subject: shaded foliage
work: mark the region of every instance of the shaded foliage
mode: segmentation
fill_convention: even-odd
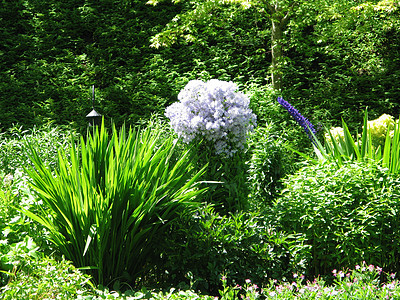
[[[165,274],[157,279],[158,285],[179,287],[183,289],[189,287],[212,294],[217,296],[222,275],[227,276],[231,285],[244,285],[247,278],[261,285],[268,283],[270,279],[290,278],[291,273],[300,261],[298,254],[302,247],[295,244],[295,240],[300,243],[301,238],[275,231],[269,224],[268,218],[259,213],[240,212],[223,216],[215,212],[210,206],[202,208],[192,216],[184,218],[170,230],[160,243],[163,252],[159,263]],[[163,274],[159,271],[158,276]]]
[[[2,128],[9,128],[14,122],[30,126],[50,120],[62,124],[71,122],[80,128],[86,124],[85,116],[90,110],[90,86],[95,83],[98,111],[118,123],[125,121],[136,123],[141,119],[148,119],[153,112],[163,112],[165,106],[175,100],[178,92],[188,80],[200,77],[245,80],[262,75],[262,71],[251,71],[250,65],[263,63],[263,55],[251,55],[264,42],[263,21],[249,13],[235,16],[234,11],[219,11],[222,17],[233,15],[228,21],[211,27],[203,23],[197,30],[202,33],[201,42],[196,44],[181,44],[169,49],[150,49],[150,38],[182,7],[178,6],[160,5],[154,8],[139,1],[126,2],[116,1],[63,1],[31,0],[27,1],[4,2],[0,9],[1,37],[5,42],[0,51],[0,91],[3,96],[0,102]],[[236,28],[231,33],[228,28]]]
[[[399,10],[385,7],[380,9],[368,2],[362,1],[343,2],[335,1],[337,5],[317,7],[310,3],[301,10],[298,15],[301,19],[295,18],[290,25],[290,33],[285,45],[288,61],[286,65],[285,76],[286,87],[285,94],[296,101],[295,105],[308,115],[313,115],[316,120],[327,120],[339,126],[341,116],[349,121],[350,127],[357,125],[363,114],[364,109],[368,106],[372,119],[384,113],[388,113],[395,116],[399,115],[400,109],[398,102],[399,90],[396,86],[400,75],[399,71]]]

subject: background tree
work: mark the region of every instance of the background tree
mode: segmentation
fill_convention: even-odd
[[[305,114],[313,120],[325,120],[338,126],[341,117],[349,121],[351,127],[362,120],[363,110],[368,106],[371,118],[376,118],[383,113],[388,113],[398,117],[400,111],[397,99],[400,97],[397,83],[399,79],[399,62],[398,58],[399,40],[399,9],[395,1],[340,1],[335,0],[321,4],[318,8],[310,2],[302,5],[297,8],[288,25],[289,33],[284,41],[288,62],[284,65],[283,76],[287,84],[284,93]]]
[[[271,81],[273,88],[280,91],[282,88],[282,70],[281,65],[283,61],[282,41],[284,31],[294,7],[302,1],[288,0],[255,1],[239,0],[213,1],[206,0],[194,1],[194,7],[190,10],[186,10],[174,17],[164,30],[156,35],[152,39],[152,46],[157,48],[161,46],[170,46],[178,41],[179,38],[183,38],[187,42],[195,42],[198,38],[193,29],[194,22],[214,22],[212,20],[219,16],[212,13],[219,8],[224,7],[229,4],[237,5],[243,9],[253,8],[260,13],[264,14],[269,19],[271,31],[270,42],[265,44],[270,44],[271,62]],[[158,4],[159,0],[151,0],[146,3],[154,5]],[[178,0],[173,0],[173,3],[182,2]]]

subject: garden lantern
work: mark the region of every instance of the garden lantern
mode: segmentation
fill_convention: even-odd
[[[101,125],[102,117],[102,115],[97,112],[94,108],[95,97],[95,93],[94,84],[92,87],[92,110],[86,117],[89,121],[89,126],[94,127],[92,126],[97,126]]]

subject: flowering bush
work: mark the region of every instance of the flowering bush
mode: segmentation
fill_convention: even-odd
[[[220,290],[221,300],[242,299],[250,300],[263,299],[287,300],[314,299],[398,299],[400,290],[399,280],[395,279],[395,274],[386,274],[386,281],[383,275],[382,268],[372,265],[367,265],[364,261],[361,266],[357,265],[354,270],[349,270],[341,271],[333,270],[333,275],[335,278],[333,285],[329,285],[319,277],[311,282],[305,279],[304,275],[293,274],[293,280],[282,282],[271,280],[270,285],[261,289],[247,278],[245,286],[228,287],[226,283],[226,277],[222,277],[223,290]]]
[[[165,115],[169,118],[174,131],[182,138],[184,142],[188,143],[197,138],[202,138],[212,143],[215,149],[215,153],[225,155],[229,157],[239,150],[243,148],[246,141],[247,133],[253,129],[256,124],[256,116],[249,107],[249,98],[243,93],[237,91],[238,87],[232,82],[221,81],[216,79],[213,79],[206,82],[199,80],[193,80],[188,83],[178,96],[179,101],[167,107]]]
[[[393,130],[396,123],[393,117],[387,114],[384,114],[375,120],[367,121],[367,127],[373,144],[377,147],[384,144],[387,133],[389,131],[391,137],[393,137]],[[330,130],[330,134],[325,132],[325,140],[330,143],[332,143],[331,136],[340,144],[340,140],[344,141],[345,139],[344,135],[344,131],[342,127],[332,127]]]

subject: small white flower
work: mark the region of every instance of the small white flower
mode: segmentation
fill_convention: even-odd
[[[4,177],[3,181],[5,185],[11,185],[11,184],[14,179],[13,175],[12,174],[8,174]]]

